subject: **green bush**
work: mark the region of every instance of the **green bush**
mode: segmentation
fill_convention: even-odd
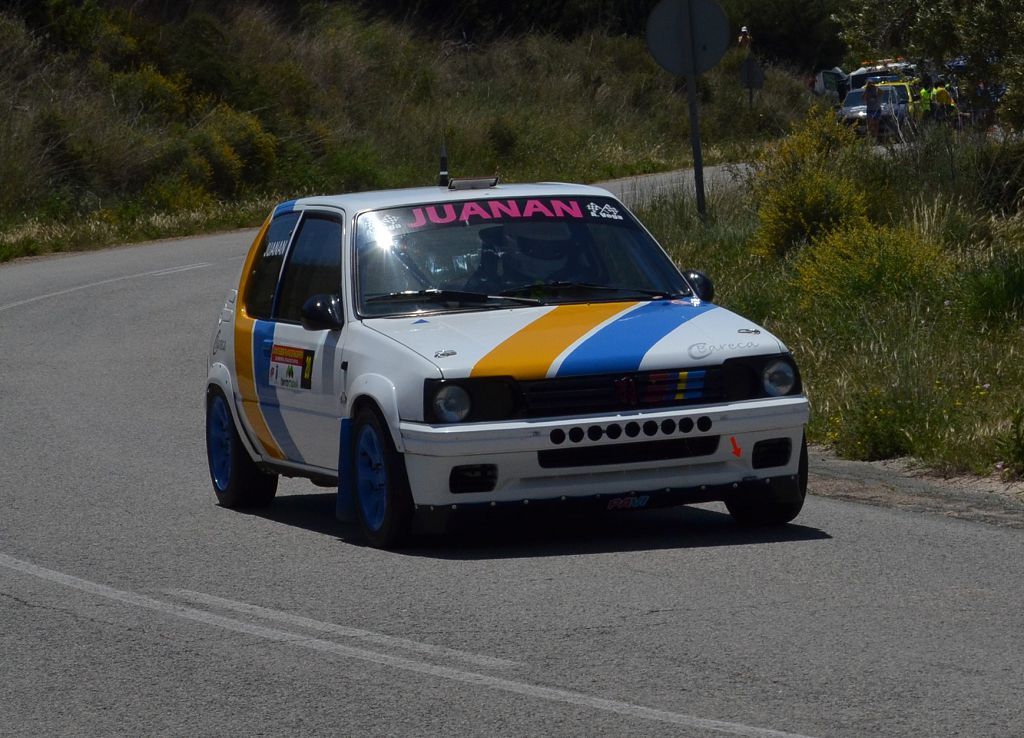
[[[202,185],[197,183],[202,179],[183,173],[179,173],[160,177],[149,183],[143,193],[142,201],[148,206],[159,211],[172,212],[193,211],[208,207],[212,204],[213,199],[208,191]]]
[[[864,391],[851,394],[847,399],[847,405],[841,417],[836,417],[829,432],[833,447],[841,457],[855,460],[870,461],[895,458],[908,455],[913,451],[913,441],[907,429],[916,426],[921,407],[916,400],[895,389],[883,389],[872,387]]]
[[[161,39],[162,47],[158,53],[165,59],[172,72],[180,74],[189,80],[194,91],[233,100],[241,87],[239,80],[241,70],[234,57],[233,51],[224,32],[222,21],[213,15],[205,12],[191,12],[173,33],[168,33]]]
[[[23,22],[13,16],[0,11],[0,108],[0,183],[0,221],[7,221],[19,207],[38,200],[41,193],[48,189],[47,172],[40,166],[41,142],[36,133],[43,127],[35,123],[28,103],[42,81],[38,63],[40,47],[38,40],[31,35]]]
[[[798,254],[795,260],[796,275],[794,282],[801,309],[838,317],[853,309],[879,302],[895,303],[916,295],[927,295],[937,304],[949,291],[953,268],[948,256],[938,247],[910,229],[874,225],[862,219],[832,231]]]
[[[759,211],[760,223],[754,242],[756,252],[769,256],[783,257],[792,250],[826,237],[838,229],[851,224],[863,227],[867,220],[867,209],[864,195],[853,181],[822,168],[814,168],[797,172],[790,180],[763,194]]]
[[[997,441],[997,451],[1000,457],[997,466],[1002,473],[1003,477],[1007,479],[1016,479],[1024,477],[1024,408],[1019,408],[1014,411],[1008,428]]]
[[[839,156],[857,144],[856,134],[848,127],[838,122],[833,111],[825,106],[811,107],[803,120],[792,125],[790,134],[776,145],[768,149],[761,158],[754,182],[757,193],[767,192],[791,180],[800,174],[811,169],[836,166]]]
[[[997,326],[1010,322],[1024,320],[1024,216],[1019,215],[1014,218],[996,224],[993,229],[993,242],[989,248],[968,253],[969,265],[965,271],[962,282],[962,299],[968,320],[973,322]]]
[[[382,186],[380,165],[375,154],[368,146],[357,144],[348,144],[333,147],[326,157],[325,166],[325,174],[329,179],[331,191],[346,192],[372,190]]]
[[[969,201],[959,196],[952,197],[942,192],[930,192],[902,204],[902,220],[927,239],[941,244],[951,252],[969,252],[988,247],[994,238],[995,221],[990,214],[981,211]]]
[[[230,196],[266,183],[272,178],[277,155],[277,139],[265,130],[259,120],[254,115],[237,111],[223,103],[212,108],[193,131],[191,137],[192,149],[208,163],[210,175],[205,184],[219,195]]]
[[[1010,140],[999,143],[988,142],[979,149],[979,179],[978,188],[982,204],[997,213],[1011,213],[1019,211],[1024,203],[1024,140]]]
[[[869,213],[865,192],[855,179],[858,171],[841,166],[842,157],[855,143],[852,132],[836,122],[834,114],[824,109],[813,109],[799,126],[794,124],[791,135],[765,153],[758,165],[751,180],[751,190],[758,208],[760,224],[753,243],[755,251],[764,256],[781,257],[801,246],[809,244],[848,223],[857,223],[866,219]]]
[[[173,80],[161,74],[152,66],[146,65],[135,71],[123,73],[114,73],[110,79],[111,91],[119,109],[127,115],[141,115],[157,122],[171,122],[181,120],[186,112],[186,90],[180,80]]]

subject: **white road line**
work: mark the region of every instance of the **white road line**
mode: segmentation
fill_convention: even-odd
[[[161,276],[183,272],[206,267],[212,265],[208,263],[203,263],[199,263],[169,268],[152,272],[151,276]]]
[[[479,666],[491,668],[506,668],[520,665],[517,662],[434,645],[317,620],[252,604],[226,599],[216,596],[184,589],[166,590],[169,595],[180,597],[195,603],[232,610],[237,612],[304,628],[362,640],[372,643],[414,651],[436,657],[444,657],[461,660]]]
[[[546,687],[427,663],[348,646],[331,641],[306,637],[287,631],[252,624],[200,610],[117,589],[42,567],[0,553],[0,566],[54,583],[127,604],[275,642],[284,643],[320,652],[359,660],[410,672],[544,700],[609,712],[629,717],[654,721],[683,727],[751,738],[809,738],[798,734],[736,723],[707,719],[584,694],[562,689]]]
[[[190,270],[204,268],[213,264],[204,262],[193,264],[111,278],[69,288],[2,305],[0,305],[0,312],[17,307],[95,287],[138,278],[153,276],[162,276]]]

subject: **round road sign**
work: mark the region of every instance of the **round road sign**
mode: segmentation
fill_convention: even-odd
[[[681,76],[695,75],[707,71],[715,66],[727,50],[729,41],[729,30],[728,19],[723,9],[715,0],[661,0],[649,15],[646,34],[649,50],[657,62],[668,71]]]

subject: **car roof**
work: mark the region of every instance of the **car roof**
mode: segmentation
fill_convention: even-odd
[[[858,75],[874,73],[889,70],[899,71],[911,66],[913,66],[911,62],[895,61],[862,66],[849,74],[852,75]]]
[[[535,183],[531,184],[504,184],[468,189],[453,189],[443,186],[371,191],[306,197],[284,204],[300,209],[311,207],[331,207],[353,212],[375,209],[402,207],[439,202],[452,202],[496,198],[562,197],[574,196],[615,197],[605,189],[586,185],[565,183]]]

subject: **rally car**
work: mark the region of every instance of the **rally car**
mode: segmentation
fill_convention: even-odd
[[[638,220],[605,189],[571,184],[505,185],[492,180],[453,180],[443,186],[305,198],[277,205],[259,232],[220,313],[211,343],[206,398],[206,433],[210,475],[219,503],[230,508],[272,503],[279,475],[304,477],[337,490],[337,516],[357,521],[371,546],[394,547],[406,540],[417,517],[478,506],[580,504],[620,510],[721,500],[742,524],[786,524],[800,512],[806,492],[807,461],[804,431],[809,412],[796,362],[781,341],[759,326],[713,303],[713,284],[699,272],[681,272]]]

